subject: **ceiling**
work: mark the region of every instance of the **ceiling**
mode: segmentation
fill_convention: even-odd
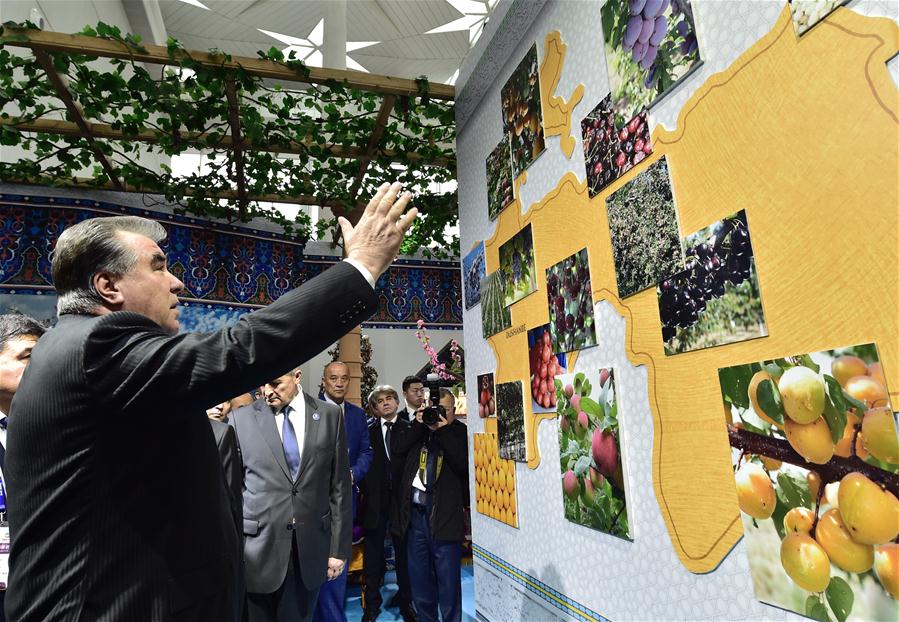
[[[453,82],[463,59],[475,41],[498,0],[346,0],[347,68],[404,78],[413,78],[424,75],[434,82]],[[332,3],[339,0],[156,0],[167,35],[179,40],[186,48],[203,50],[216,48],[235,55],[255,57],[257,51],[272,48],[287,49],[290,45],[307,64],[321,66],[321,52],[326,29],[321,22],[326,15],[333,12]],[[140,0],[145,6],[150,0]]]

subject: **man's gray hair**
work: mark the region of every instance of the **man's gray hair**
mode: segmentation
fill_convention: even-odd
[[[23,337],[33,337],[38,340],[46,331],[46,327],[36,320],[26,315],[18,313],[0,315],[0,354],[4,351],[8,342]]]
[[[104,272],[119,276],[126,274],[132,270],[139,257],[137,253],[122,242],[118,232],[128,232],[144,236],[159,244],[166,238],[166,231],[160,223],[149,219],[133,216],[115,216],[88,219],[68,228],[60,235],[52,256],[52,274],[54,286],[58,294],[57,314],[90,314],[105,304],[93,282],[94,275]]]
[[[394,387],[384,384],[386,385],[377,385],[370,393],[367,400],[369,408],[373,409],[377,406],[377,401],[383,394],[391,394],[398,403],[399,401],[399,397],[398,393]]]

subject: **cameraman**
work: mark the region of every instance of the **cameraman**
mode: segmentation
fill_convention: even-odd
[[[415,418],[407,432],[397,440],[394,455],[403,464],[399,495],[398,527],[406,536],[408,568],[414,602],[421,622],[438,622],[438,606],[444,622],[461,621],[461,547],[464,536],[464,509],[469,503],[467,440],[467,427],[455,419],[455,399],[449,389],[431,387],[431,398],[415,410]]]

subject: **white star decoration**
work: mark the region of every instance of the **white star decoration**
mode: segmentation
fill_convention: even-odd
[[[320,19],[306,38],[300,38],[262,29],[256,29],[288,45],[283,51],[286,57],[293,50],[297,57],[310,66],[321,67],[323,60],[322,50],[324,42],[324,19]],[[367,47],[379,43],[378,41],[364,41],[362,42],[346,42],[346,52],[348,52]],[[366,68],[347,55],[346,60],[346,69],[368,72]]]
[[[447,0],[445,1],[462,14],[460,18],[431,30],[424,34],[433,34],[469,30],[470,47],[474,45],[480,35],[498,0]]]

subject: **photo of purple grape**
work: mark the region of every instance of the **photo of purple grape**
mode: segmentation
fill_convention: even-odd
[[[486,275],[485,248],[482,240],[463,258],[462,267],[463,271],[465,308],[469,309],[480,302],[481,297],[480,286],[480,282]]]
[[[617,129],[642,110],[651,106],[668,92],[673,86],[701,63],[691,0],[608,0],[600,10],[605,44],[607,65],[612,93],[612,103]]]

